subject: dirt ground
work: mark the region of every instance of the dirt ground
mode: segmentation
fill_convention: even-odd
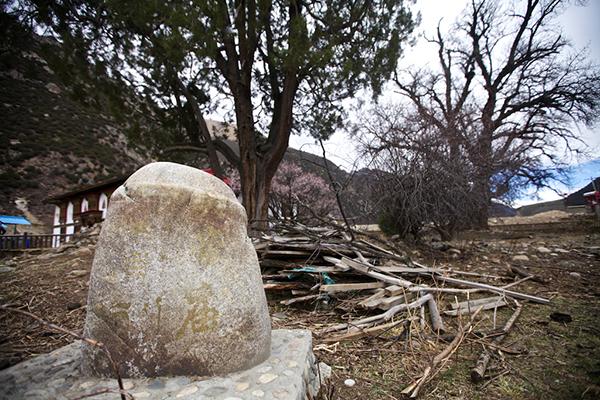
[[[553,210],[540,213],[530,216],[499,217],[490,219],[490,224],[495,225],[527,224],[548,223],[565,221],[571,219],[581,216],[583,214],[574,214],[559,210]]]
[[[481,312],[475,322],[474,329],[431,381],[424,386],[420,397],[426,399],[600,399],[600,326],[597,319],[600,315],[600,233],[562,235],[558,232],[553,234],[534,234],[516,239],[490,239],[453,242],[454,252],[435,251],[427,247],[412,248],[411,257],[428,265],[496,276],[484,280],[489,284],[504,285],[516,279],[507,273],[515,255],[524,254],[529,259],[518,264],[544,279],[544,283],[527,281],[515,286],[513,290],[552,299],[549,305],[526,303],[514,328],[495,352],[489,379],[479,384],[470,383],[470,372],[483,348],[479,335],[503,326],[515,307]],[[322,393],[321,399],[399,399],[403,388],[412,382],[447,344],[426,328],[422,329],[417,318],[408,318],[407,322],[381,334],[348,342],[326,343],[322,337],[314,336],[314,349],[318,359],[330,365],[333,371],[332,378]],[[67,247],[60,252],[52,251],[0,259],[0,303],[27,310],[49,321],[79,333],[83,327],[89,275],[94,248],[93,242],[88,241],[79,246]],[[283,306],[278,300],[290,297],[289,293],[268,293],[273,328],[306,328],[315,331],[324,326],[367,315],[367,311],[357,309],[352,294],[332,300]],[[51,332],[24,316],[0,311],[0,368],[5,368],[20,361],[65,345],[72,339],[64,334]],[[455,332],[459,323],[465,324],[468,319],[445,316],[449,334]],[[437,299],[439,306],[445,310],[454,299],[447,295]],[[567,314],[572,321],[558,322],[550,317],[554,313]],[[352,388],[343,383],[348,378],[356,381]]]

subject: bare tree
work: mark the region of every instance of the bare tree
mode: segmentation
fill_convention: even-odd
[[[371,190],[374,203],[379,212],[379,225],[388,234],[398,233],[403,237],[411,236],[417,238],[422,228],[431,224],[444,240],[450,239],[456,232],[473,224],[470,213],[476,200],[469,178],[472,173],[470,164],[464,156],[455,152],[437,130],[417,114],[398,106],[380,107],[373,109],[369,118],[362,123],[356,131],[356,136],[360,141],[363,154],[371,157],[376,173]]]
[[[562,0],[531,0],[509,3],[492,0],[473,0],[454,27],[445,33],[439,26],[436,37],[429,41],[438,48],[438,68],[398,74],[396,81],[399,91],[419,115],[447,143],[452,158],[464,154],[473,168],[472,182],[474,194],[479,194],[476,210],[478,226],[486,226],[490,199],[504,196],[516,185],[530,184],[543,185],[556,175],[547,167],[558,163],[557,150],[561,145],[573,151],[573,141],[579,140],[576,124],[593,125],[600,107],[600,70],[587,60],[585,51],[575,51],[561,33],[555,19],[567,4]]]

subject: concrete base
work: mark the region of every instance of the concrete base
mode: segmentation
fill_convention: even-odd
[[[304,400],[308,393],[315,398],[322,381],[330,375],[331,369],[322,363],[317,366],[312,350],[312,339],[310,331],[302,330],[273,330],[272,335],[271,356],[264,362],[248,370],[217,377],[191,377],[185,376],[144,379],[124,379],[125,390],[136,399],[192,399],[197,400],[220,399],[224,400],[247,399],[271,399]],[[118,387],[116,379],[111,380],[86,377],[80,372],[81,358],[81,343],[76,342],[50,353],[28,360],[0,372],[0,399],[71,399],[93,393],[106,391],[102,394],[92,396],[94,400],[119,398],[117,393]]]

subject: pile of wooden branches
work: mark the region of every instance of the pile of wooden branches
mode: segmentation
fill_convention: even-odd
[[[309,227],[297,224],[276,225],[254,242],[261,265],[265,290],[292,293],[292,297],[279,301],[285,305],[304,302],[336,299],[351,305],[352,310],[365,310],[357,318],[319,328],[314,332],[322,343],[352,340],[385,332],[404,323],[409,319],[418,319],[423,327],[426,323],[438,337],[446,332],[444,317],[466,316],[468,323],[460,323],[455,335],[445,335],[449,343],[417,380],[403,392],[415,398],[421,387],[456,349],[471,330],[476,316],[482,311],[493,310],[509,305],[516,305],[516,310],[503,329],[492,333],[490,346],[496,345],[508,332],[521,311],[523,301],[545,304],[549,303],[548,299],[513,290],[514,285],[536,278],[522,271],[510,271],[515,275],[521,275],[519,279],[503,286],[488,284],[486,280],[507,278],[447,268],[432,268],[412,260],[390,243],[375,236],[351,232],[340,227]],[[480,381],[485,373],[490,354],[484,351],[472,373],[473,381]],[[444,296],[449,297],[444,303],[449,309],[443,310],[437,305]]]

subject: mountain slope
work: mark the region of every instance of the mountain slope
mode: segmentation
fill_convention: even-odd
[[[3,13],[0,17],[0,141],[0,146],[9,150],[0,154],[0,214],[23,214],[24,203],[31,213],[47,225],[52,224],[53,206],[43,203],[47,197],[85,185],[100,182],[113,177],[129,175],[142,165],[152,161],[149,150],[134,143],[133,138],[146,136],[155,125],[145,124],[143,112],[137,112],[136,116],[121,118],[123,111],[115,112],[114,105],[104,100],[101,93],[88,82],[80,80],[74,69],[82,66],[61,64],[56,53],[61,51],[60,44],[28,33]],[[351,176],[332,162],[326,161],[336,185],[343,185],[342,198],[346,214],[355,223],[371,222],[372,218],[364,207],[369,179],[364,171]],[[321,176],[329,183],[329,178],[325,168],[325,160],[320,156],[289,148],[285,158],[298,164],[305,170]],[[160,145],[147,141],[162,160],[180,162],[201,168],[207,166],[205,158],[197,153],[183,154],[160,154]],[[235,139],[235,127],[207,120],[210,127],[221,136],[230,140]],[[126,100],[135,106],[140,105],[143,100],[132,95]],[[166,139],[166,127],[162,126],[160,131]],[[99,74],[91,79],[103,79]],[[131,126],[139,129],[132,133]]]
[[[110,177],[127,173],[151,160],[148,151],[139,146],[133,146],[129,143],[122,127],[104,114],[102,110],[75,100],[72,88],[64,84],[46,61],[40,40],[22,31],[18,31],[18,26],[13,25],[8,33],[3,31],[0,58],[0,147],[8,150],[0,153],[0,213],[20,214],[14,201],[22,197],[28,201],[29,209],[45,223],[49,223],[53,207],[42,202],[49,194],[63,191],[79,185],[97,182]]]

